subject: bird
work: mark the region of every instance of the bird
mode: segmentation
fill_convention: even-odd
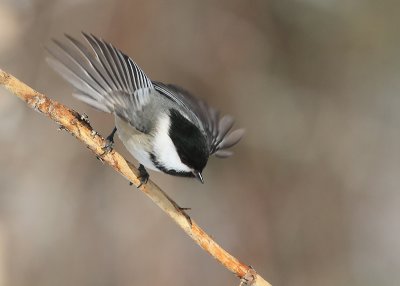
[[[131,58],[111,44],[93,35],[82,32],[83,42],[65,34],[65,41],[52,40],[50,45],[46,47],[49,55],[46,59],[49,65],[74,87],[73,96],[97,110],[113,114],[115,119],[115,127],[106,140],[105,150],[112,150],[115,132],[130,153],[139,163],[139,177],[141,184],[147,183],[149,176],[147,169],[163,172],[175,176],[197,178],[202,184],[204,181],[202,173],[211,155],[221,158],[225,158],[230,156],[234,153],[229,149],[240,141],[244,133],[244,129],[237,129],[233,131],[234,119],[229,115],[220,116],[219,111],[209,105],[203,100],[193,95],[180,86],[151,80]]]

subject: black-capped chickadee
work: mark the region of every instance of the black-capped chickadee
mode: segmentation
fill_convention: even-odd
[[[114,114],[116,126],[108,138],[112,143],[115,131],[127,149],[140,163],[140,178],[142,183],[146,182],[149,176],[144,167],[177,176],[194,177],[203,183],[202,172],[207,163],[209,156],[214,154],[218,157],[229,157],[233,152],[226,150],[237,143],[243,135],[243,129],[239,129],[229,133],[233,125],[233,118],[229,116],[219,117],[219,113],[215,109],[210,107],[203,101],[194,97],[178,86],[150,80],[138,65],[130,58],[112,45],[94,36],[82,33],[92,51],[88,49],[86,45],[67,35],[68,44],[54,40],[52,46],[47,49],[53,57],[47,59],[49,64],[75,88],[74,96],[98,110]]]

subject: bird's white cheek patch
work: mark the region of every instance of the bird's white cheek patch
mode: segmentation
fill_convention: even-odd
[[[153,149],[159,163],[163,165],[166,169],[173,170],[180,172],[191,172],[190,168],[181,162],[181,161],[174,145],[169,135],[170,119],[168,115],[164,115],[164,116],[160,118],[157,124],[157,131],[155,136],[154,141]]]

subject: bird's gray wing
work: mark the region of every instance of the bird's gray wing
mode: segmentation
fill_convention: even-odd
[[[141,111],[145,105],[149,102],[151,94],[156,91],[151,81],[132,59],[110,44],[92,35],[82,33],[87,43],[87,45],[67,35],[67,44],[53,39],[53,45],[47,48],[49,52],[52,56],[47,59],[50,65],[75,88],[74,96],[95,108],[102,111],[116,114],[134,126],[135,116],[137,111]]]
[[[220,117],[219,112],[215,109],[207,105],[204,101],[193,96],[188,92],[180,87],[175,85],[158,82],[153,81],[153,85],[156,90],[170,99],[186,110],[189,116],[194,122],[198,126],[203,129],[207,137],[210,153],[210,155],[214,154],[218,157],[223,158],[231,156],[234,153],[228,149],[239,142],[244,134],[244,129],[238,129],[231,132],[234,122],[233,117],[227,115]]]

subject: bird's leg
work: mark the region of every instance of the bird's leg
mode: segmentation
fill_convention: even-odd
[[[115,126],[114,128],[110,135],[106,137],[106,142],[103,148],[102,148],[104,152],[103,155],[112,151],[114,143],[114,136],[117,130],[117,129]]]
[[[149,178],[149,175],[147,171],[143,165],[141,163],[138,169],[139,171],[139,177],[138,177],[140,181],[139,187],[138,185],[137,188],[140,188],[142,185],[147,183]]]

